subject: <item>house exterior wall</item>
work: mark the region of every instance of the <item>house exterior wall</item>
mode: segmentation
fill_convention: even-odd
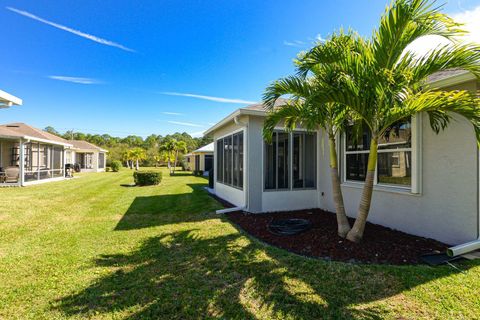
[[[374,192],[368,221],[412,234],[436,239],[452,245],[462,243],[476,239],[478,235],[479,224],[478,217],[478,190],[479,186],[478,173],[478,151],[473,128],[467,120],[457,116],[453,119],[447,129],[437,135],[431,130],[428,118],[425,114],[422,118],[420,134],[421,147],[420,154],[421,164],[420,177],[422,186],[420,194],[413,194],[406,192],[392,192],[392,190],[377,188]],[[342,190],[347,214],[352,217],[356,216],[358,206],[362,191],[361,186],[355,186],[343,183]],[[321,208],[333,212],[335,209],[332,196],[331,180],[324,178],[321,182],[321,187],[319,196]],[[329,154],[324,153],[319,164],[322,177],[329,177],[328,172]],[[477,88],[475,81],[446,89],[468,89],[473,90]],[[328,142],[324,138],[325,150]]]
[[[403,189],[380,186],[375,187],[368,221],[412,234],[436,239],[452,245],[474,240],[479,236],[480,225],[479,216],[479,152],[472,126],[468,121],[458,116],[454,116],[447,129],[437,135],[431,130],[428,115],[421,115],[415,123],[417,137],[411,152],[417,157],[417,179],[416,190]],[[218,196],[238,206],[246,206],[248,211],[254,213],[306,209],[318,207],[331,212],[335,211],[333,200],[329,165],[328,136],[320,131],[317,135],[317,181],[315,190],[264,191],[264,144],[262,135],[263,117],[257,116],[242,116],[240,120],[246,124],[244,141],[244,189],[240,190],[216,182],[216,161],[214,161],[215,173],[215,191]],[[362,184],[342,183],[342,188],[347,214],[355,218],[362,191]],[[215,140],[243,128],[232,122],[216,130],[213,134]],[[465,89],[474,91],[480,88],[478,82],[473,81],[445,88],[447,90]],[[340,138],[338,144],[339,150],[338,157],[342,168],[343,157],[342,142]],[[215,145],[215,160],[217,150]]]
[[[217,163],[216,159],[218,159],[217,155],[216,140],[234,132],[237,132],[244,129],[244,142],[248,137],[248,129],[242,126],[231,123],[229,124],[217,130],[213,134],[213,138],[215,143],[214,154],[214,184],[215,194],[219,197],[231,203],[236,206],[241,207],[247,206],[246,205],[247,173],[246,164],[248,163],[246,160],[249,154],[248,149],[245,148],[246,144],[244,143],[244,185],[243,190],[217,182]],[[249,120],[245,117],[242,117],[241,121],[245,121]]]
[[[80,154],[83,153],[92,153],[92,169],[86,169],[82,168],[80,172],[104,172],[106,167],[106,163],[107,155],[105,152],[104,163],[104,168],[99,168],[99,151],[86,150],[84,151],[76,150],[72,150],[71,153],[71,159],[72,163],[80,163],[81,157],[80,159]]]

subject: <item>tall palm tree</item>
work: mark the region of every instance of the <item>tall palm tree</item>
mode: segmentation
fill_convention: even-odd
[[[135,168],[138,172],[139,168],[139,161],[141,161],[146,159],[146,153],[144,149],[139,147],[137,147],[130,150],[130,153],[132,161],[135,161]]]
[[[177,164],[178,157],[179,153],[183,153],[182,154],[187,152],[187,145],[185,141],[176,141],[175,144],[175,156],[174,160],[173,173],[175,173],[175,171]]]
[[[457,68],[469,71],[480,78],[480,45],[457,42],[455,36],[464,34],[460,25],[441,12],[441,7],[434,6],[434,2],[426,0],[396,0],[387,8],[371,38],[365,40],[353,34],[349,34],[350,40],[348,50],[338,50],[334,55],[321,43],[307,53],[298,65],[304,76],[312,67],[324,69],[322,74],[339,79],[335,86],[326,83],[318,99],[324,103],[338,103],[347,106],[357,115],[370,132],[371,136],[366,177],[355,223],[346,238],[357,243],[362,239],[371,203],[377,157],[378,141],[395,123],[407,119],[421,112],[428,113],[432,129],[437,133],[447,127],[453,113],[460,114],[472,123],[478,142],[480,139],[480,115],[479,100],[475,93],[471,93],[463,90],[453,91],[433,90],[426,84],[427,78],[435,72]],[[420,58],[407,48],[414,40],[431,35],[439,36],[451,40],[451,44],[437,47]]]
[[[163,142],[163,143],[160,147],[160,151],[163,152],[165,152],[167,155],[167,162],[168,168],[171,174],[171,163],[172,155],[174,154],[176,146],[177,141],[174,139],[167,139],[167,140]]]
[[[338,104],[330,103],[318,103],[316,100],[316,90],[319,84],[319,80],[315,74],[317,70],[311,70],[312,76],[307,78],[295,76],[280,79],[271,84],[266,90],[264,94],[264,100],[269,112],[264,125],[263,135],[266,140],[270,142],[275,127],[279,122],[283,121],[285,128],[289,131],[294,129],[298,125],[312,131],[320,129],[324,129],[328,135],[329,143],[331,177],[332,181],[332,190],[336,211],[338,235],[344,239],[351,228],[345,212],[343,197],[340,185],[337,156],[336,137],[338,133],[342,132],[343,128],[348,116],[347,110]],[[280,96],[289,95],[290,100],[279,100]]]
[[[122,157],[125,162],[126,162],[127,166],[129,169],[133,169],[133,163],[131,162],[132,160],[132,154],[130,149],[124,151]]]

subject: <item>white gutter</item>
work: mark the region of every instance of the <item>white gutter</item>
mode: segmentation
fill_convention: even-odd
[[[244,207],[232,207],[234,208],[229,208],[218,210],[215,212],[218,214],[222,214],[232,212],[238,211],[242,211],[246,208]]]

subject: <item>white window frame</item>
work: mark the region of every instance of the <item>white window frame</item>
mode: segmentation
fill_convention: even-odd
[[[246,130],[242,128],[228,133],[223,135],[215,138],[214,150],[215,148],[214,163],[214,177],[215,183],[217,183],[233,188],[243,191],[246,184],[246,175],[245,177],[246,169],[246,147],[245,149],[246,143]],[[218,140],[222,140],[227,137],[232,137],[232,147],[233,149],[233,136],[239,133],[243,133],[243,156],[242,163],[243,161],[242,169],[243,167],[242,176],[242,187],[237,186],[233,185],[233,176],[232,179],[232,184],[225,183],[225,176],[223,171],[222,175],[223,181],[218,181],[218,170],[219,170],[217,161],[217,157],[218,151],[217,144]],[[232,151],[232,173],[233,171],[234,163],[233,150]],[[225,158],[223,155],[222,159],[223,159],[222,163],[225,163]],[[222,151],[223,153],[223,148]]]
[[[266,150],[266,144],[263,139],[262,152],[262,184],[263,192],[273,192],[292,191],[296,191],[317,190],[318,186],[318,162],[319,164],[318,145],[320,140],[318,135],[318,131],[314,131],[312,132],[302,128],[297,128],[290,132],[286,132],[284,127],[275,127],[273,132],[287,133],[289,136],[289,141],[288,145],[289,149],[288,162],[289,166],[288,171],[288,188],[273,188],[269,189],[265,188],[266,160],[265,162]],[[314,163],[315,171],[315,183],[314,187],[293,188],[293,134],[298,133],[311,133],[315,138],[315,148],[314,152],[315,158],[315,165]],[[278,183],[278,176],[276,182]]]
[[[421,165],[422,161],[421,154],[422,128],[422,114],[418,114],[412,117],[411,124],[411,147],[409,148],[378,150],[378,153],[385,153],[404,152],[408,151],[411,152],[411,185],[409,186],[398,185],[382,183],[378,183],[377,175],[378,163],[375,169],[374,180],[374,190],[381,190],[404,193],[417,194],[421,194],[422,190],[421,172]],[[364,183],[363,181],[348,180],[346,176],[346,158],[347,154],[368,154],[370,150],[358,151],[346,151],[346,135],[345,133],[341,135],[341,145],[339,148],[342,155],[341,160],[342,161],[341,168],[342,186],[363,187]]]

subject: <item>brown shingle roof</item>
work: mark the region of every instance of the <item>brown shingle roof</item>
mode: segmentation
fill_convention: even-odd
[[[9,123],[11,124],[0,125],[0,135],[20,137],[18,138],[27,136],[33,138],[52,141],[53,142],[58,142],[64,144],[69,144],[69,141],[57,136],[44,131],[40,129],[35,128],[24,123]]]
[[[86,141],[80,140],[68,140],[68,143],[72,144],[74,149],[88,150],[105,151],[105,150],[93,144]]]
[[[262,111],[266,112],[265,105],[262,103],[256,103],[258,104],[253,104],[240,109]],[[275,103],[275,107],[277,107],[286,103],[287,99],[282,98],[278,98]]]

